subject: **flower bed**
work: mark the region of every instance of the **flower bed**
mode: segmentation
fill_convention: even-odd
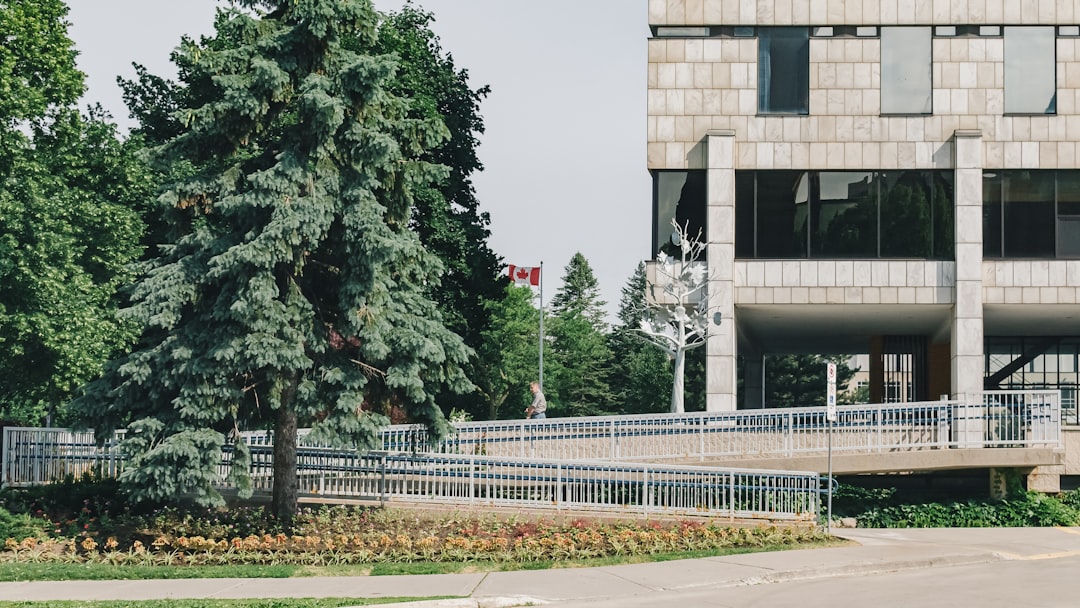
[[[77,537],[6,539],[0,562],[18,561],[155,565],[219,565],[223,564],[294,565],[331,565],[422,562],[470,562],[521,563],[586,559],[602,557],[717,551],[726,549],[788,546],[827,540],[821,529],[773,526],[742,528],[711,522],[609,522],[578,519],[558,520],[549,519],[421,515],[406,511],[364,509],[344,507],[327,507],[302,511],[289,534],[280,530],[234,534],[228,531],[249,530],[265,517],[259,511],[217,513],[215,517],[200,518],[178,511],[164,511],[125,522],[125,535],[112,534],[107,530],[87,530]]]

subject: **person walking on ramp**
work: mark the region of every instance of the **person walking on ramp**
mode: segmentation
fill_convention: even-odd
[[[544,395],[540,389],[538,382],[531,382],[530,389],[534,396],[532,403],[527,407],[525,411],[527,419],[546,419],[546,413],[547,403]]]

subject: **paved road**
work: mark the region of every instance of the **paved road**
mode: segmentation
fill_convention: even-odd
[[[1074,556],[1047,560],[1001,561],[974,565],[930,568],[866,575],[838,576],[813,580],[731,587],[712,587],[606,600],[576,600],[557,603],[558,608],[652,608],[658,606],[671,606],[713,608],[834,608],[852,606],[879,608],[1035,608],[1074,608],[1080,605],[1080,557]]]

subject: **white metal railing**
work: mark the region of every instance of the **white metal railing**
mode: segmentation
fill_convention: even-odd
[[[3,429],[3,440],[0,460],[0,485],[30,485],[60,480],[70,476],[79,477],[90,472],[106,477],[117,477],[122,469],[123,459],[119,449],[119,440],[115,439],[99,447],[92,431],[73,431],[69,429],[9,427]]]
[[[988,447],[1052,447],[1060,444],[1061,430],[1061,392],[1057,390],[996,390],[983,392],[984,411],[968,415],[979,420],[982,439]]]
[[[784,458],[825,453],[828,436],[824,407],[720,412],[484,422],[458,424],[454,435],[432,447],[427,445],[427,433],[421,425],[392,426],[381,431],[382,451],[401,454],[427,453],[543,463],[550,461],[569,463],[604,461],[615,467],[629,461],[723,458]],[[987,391],[981,403],[971,404],[949,401],[897,404],[840,406],[832,431],[833,451],[840,453],[875,453],[947,448],[1051,447],[1061,445],[1060,401],[1057,391]],[[116,439],[99,448],[90,434],[61,429],[8,428],[4,429],[1,479],[5,486],[44,483],[93,470],[107,476],[118,475],[123,464]],[[253,449],[253,469],[258,483],[270,483],[270,436],[264,433],[244,433],[243,438]],[[336,459],[347,459],[354,451],[326,450],[301,443],[304,453],[333,453]],[[314,473],[307,467],[324,482],[334,469]],[[223,471],[231,454],[223,455]]]
[[[382,447],[388,451],[413,451],[570,460],[654,461],[717,458],[778,458],[824,454],[829,446],[826,408],[788,408],[726,412],[710,412],[462,423],[455,425],[456,433],[435,445],[429,445],[426,430],[420,425],[396,425],[382,430]],[[1054,391],[1012,393],[1013,399],[1028,405],[1000,408],[973,406],[954,401],[839,406],[832,432],[833,451],[848,453],[873,453],[961,447],[1046,447],[1060,444],[1060,407]],[[981,430],[978,438],[959,435],[958,431],[976,423]],[[1003,441],[1000,429],[1011,428]]]
[[[603,462],[574,462],[461,455],[370,452],[302,446],[297,455],[301,492],[309,495],[429,504],[508,506],[533,509],[611,512],[625,514],[657,514],[779,520],[815,520],[819,509],[819,478],[818,473]],[[98,448],[91,433],[79,433],[61,429],[20,429],[4,429],[4,485],[21,486],[39,484],[90,471],[109,478],[120,474],[122,462],[115,442]],[[272,491],[272,445],[257,439],[251,444],[253,485],[257,491]],[[227,469],[232,450],[228,445],[223,451],[220,469],[220,489],[229,489]]]
[[[302,491],[321,496],[356,497],[391,501],[479,506],[503,506],[536,509],[611,512],[629,514],[655,514],[785,520],[815,520],[819,505],[819,475],[815,472],[798,472],[601,462],[575,462],[442,454],[364,453],[302,448],[299,452]]]

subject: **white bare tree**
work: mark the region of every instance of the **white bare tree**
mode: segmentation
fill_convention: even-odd
[[[708,281],[707,265],[700,259],[705,247],[700,231],[692,238],[688,233],[688,225],[681,226],[673,220],[674,231],[672,241],[678,252],[678,257],[658,251],[654,277],[646,284],[645,312],[638,330],[645,338],[667,352],[674,361],[674,378],[671,400],[671,413],[684,413],[685,359],[686,352],[706,344],[709,328],[707,287]]]

